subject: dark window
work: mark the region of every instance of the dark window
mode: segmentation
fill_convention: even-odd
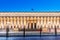
[[[56,27],[59,28],[59,26]]]
[[[12,29],[12,26],[11,27]]]
[[[28,30],[29,28],[29,22],[28,24]]]
[[[15,26],[14,27],[15,29]]]
[[[33,29],[33,23],[31,23],[31,29]]]
[[[36,30],[36,23],[34,23],[34,27]]]

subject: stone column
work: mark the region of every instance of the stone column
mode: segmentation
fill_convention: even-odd
[[[14,25],[16,28],[16,17],[14,17]]]
[[[59,18],[58,16],[56,20],[57,26],[59,26]]]
[[[53,17],[51,17],[51,27],[53,23]]]
[[[14,23],[14,31],[18,31],[17,24],[17,17],[14,16],[14,21],[13,19]]]
[[[27,20],[27,27],[29,30],[30,25],[29,27],[30,23],[30,21],[28,16],[26,22]]]
[[[17,23],[16,23],[19,28],[19,17],[17,17]]]
[[[10,22],[9,20],[10,20],[8,16],[7,19],[7,23],[11,23]],[[8,25],[9,27],[10,29],[10,24]]]
[[[31,29],[31,22],[29,25],[29,29]]]
[[[41,21],[42,31],[44,29],[43,18],[44,17],[41,17]]]
[[[33,17],[30,17],[30,23],[33,24]],[[32,25],[29,27],[33,29],[33,27],[31,27]]]
[[[21,17],[21,29],[25,28],[24,27],[23,21],[23,17]]]
[[[38,16],[37,19],[37,24],[36,28],[39,29],[40,27],[40,21]]]
[[[24,18],[24,26],[27,30],[27,26],[25,25],[27,25],[26,21],[27,23],[26,18],[25,16]]]
[[[10,23],[12,30],[14,28],[13,19],[13,17],[10,17]]]
[[[21,30],[21,17],[19,17],[19,27]]]
[[[54,23],[55,27],[57,23],[56,20],[57,20],[55,16],[54,19]]]
[[[37,21],[36,23],[37,19],[36,16],[35,18],[34,16],[34,29],[36,29]]]
[[[59,17],[57,17],[56,20],[57,32],[59,32],[60,31],[59,28]]]
[[[1,28],[4,29],[3,18],[2,16],[1,19]]]
[[[44,25],[48,24],[46,22],[46,19],[48,18],[44,17]]]

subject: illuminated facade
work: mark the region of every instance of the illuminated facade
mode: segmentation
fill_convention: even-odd
[[[2,13],[4,12],[0,13],[0,29],[6,29],[7,25],[9,28],[10,29],[14,31],[23,30],[25,27],[25,30],[32,30],[33,31],[34,30],[39,31],[42,26],[42,32],[54,32],[54,29],[56,26],[57,32],[60,32],[60,13],[47,13],[49,12],[45,13],[41,12],[43,13],[35,12],[37,13],[30,12],[32,13],[28,12],[17,12],[13,13],[15,12],[8,13],[10,12]]]

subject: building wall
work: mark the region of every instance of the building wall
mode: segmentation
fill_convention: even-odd
[[[42,27],[42,28],[45,32],[45,30],[48,31],[48,28],[54,28],[55,25],[58,30],[60,27],[60,13],[56,14],[58,13],[0,13],[0,29],[3,28],[1,29],[6,29],[6,28],[8,25],[10,29],[14,29],[14,27],[17,31],[19,27],[19,29],[21,29],[25,28],[26,29],[40,29],[41,25]]]

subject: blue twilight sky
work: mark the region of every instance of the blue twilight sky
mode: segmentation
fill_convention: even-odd
[[[60,0],[0,0],[0,11],[7,11],[11,12],[12,10],[12,12],[19,11],[32,11],[30,12],[35,11],[60,11]]]

